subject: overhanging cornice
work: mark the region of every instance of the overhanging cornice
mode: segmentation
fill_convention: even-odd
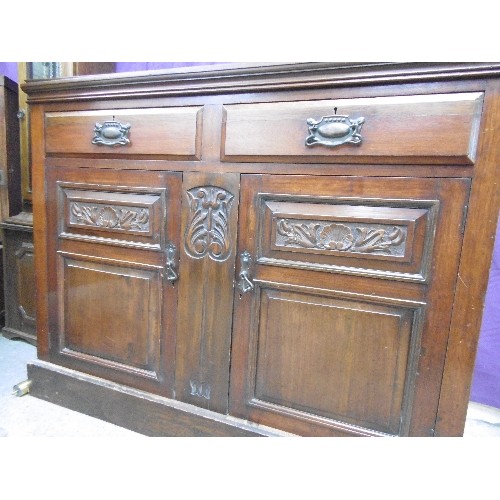
[[[94,98],[176,96],[221,93],[250,92],[311,88],[407,83],[496,77],[500,76],[500,63],[333,63],[321,62],[319,63],[245,63],[201,66],[168,70],[94,75],[45,80],[32,80],[25,83],[20,87],[27,93],[29,103],[74,100],[83,100]]]

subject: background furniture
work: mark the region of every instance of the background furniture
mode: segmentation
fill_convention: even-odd
[[[227,66],[212,69],[27,83],[32,109],[33,163],[40,361],[28,366],[35,395],[152,435],[232,435],[292,433],[302,435],[460,435],[463,427],[499,203],[494,181],[498,167],[498,66],[493,64],[399,64],[341,65],[321,64]]]
[[[1,226],[3,235],[4,257],[4,284],[6,319],[2,334],[7,338],[21,338],[36,346],[36,323],[34,273],[33,217],[31,212],[22,212],[5,220]]]
[[[19,126],[17,118],[18,85],[7,77],[1,76],[0,81],[0,223],[11,215],[18,213],[21,209],[21,185],[19,142]],[[3,287],[3,272],[0,276],[0,325],[3,326],[5,321],[5,311]],[[3,239],[0,235],[0,251],[3,255]]]

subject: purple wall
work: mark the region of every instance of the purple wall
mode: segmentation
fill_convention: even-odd
[[[215,62],[116,62],[116,72],[142,71],[149,70],[166,69],[184,67],[204,65],[219,64]]]
[[[470,399],[476,402],[500,408],[500,219],[499,221],[486,298],[482,324],[472,385]],[[217,64],[206,62],[116,62],[116,72],[140,71],[202,65]],[[0,75],[6,75],[16,82],[18,77],[17,62],[0,62]]]
[[[471,391],[470,399],[476,402],[500,408],[500,221],[499,219],[486,297],[481,330]]]
[[[15,82],[19,81],[18,80],[18,73],[17,62],[0,62],[0,75],[2,75],[6,76]]]
[[[183,67],[217,64],[220,64],[216,62],[116,62],[116,72],[144,71],[149,70],[165,69]],[[4,75],[16,82],[18,81],[18,73],[17,62],[0,62],[0,75]]]

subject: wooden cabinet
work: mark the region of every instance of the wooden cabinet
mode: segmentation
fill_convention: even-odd
[[[176,323],[175,318],[178,288],[171,285],[178,270],[169,253],[169,248],[179,249],[179,223],[181,175],[176,172],[131,172],[124,183],[122,173],[111,170],[89,170],[66,169],[50,172],[47,181],[49,199],[58,214],[49,221],[48,231],[56,246],[48,261],[47,270],[54,277],[57,293],[49,298],[50,304],[49,322],[57,333],[51,348],[51,356],[57,363],[86,371],[117,382],[171,397],[175,351],[165,346],[175,346]]]
[[[20,185],[21,179],[19,149],[19,126],[17,116],[18,85],[7,77],[0,77],[0,222],[12,215],[17,214],[21,209],[21,196]]]
[[[2,335],[8,338],[21,338],[32,344],[36,345],[36,305],[34,281],[35,272],[34,267],[33,224],[31,213],[22,212],[9,218],[1,225],[3,235],[4,261],[5,321],[5,325],[2,331]]]
[[[437,70],[435,65],[368,65],[362,69],[319,63],[298,65],[228,66],[212,69],[30,83],[25,86],[32,111],[35,234],[37,277],[38,359],[28,366],[34,395],[151,435],[439,436],[462,434],[498,209],[498,194],[493,185],[498,165],[498,66],[459,64]]]
[[[0,81],[0,224],[10,216],[18,213],[21,209],[22,204],[21,193],[20,149],[19,125],[17,116],[18,85],[7,77],[1,76]],[[5,322],[4,271],[3,264],[0,276],[0,326],[4,326]],[[0,256],[2,260],[6,250],[4,246],[4,238],[0,231]]]
[[[385,433],[398,434],[414,431],[416,423],[411,421],[413,408],[425,409],[421,416],[419,432],[428,432],[434,423],[436,409],[429,404],[431,390],[438,395],[446,342],[445,332],[450,320],[453,295],[449,285],[456,275],[462,238],[460,232],[462,209],[468,198],[470,183],[465,179],[378,178],[246,175],[242,179],[241,226],[248,229],[239,235],[239,252],[248,251],[253,258],[252,272],[254,288],[237,301],[234,324],[231,398],[232,408],[238,416],[295,432],[320,435]],[[430,369],[424,370],[420,362],[423,350],[433,359]]]

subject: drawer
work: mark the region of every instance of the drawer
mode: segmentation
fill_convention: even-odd
[[[473,165],[475,158],[478,132],[483,100],[483,93],[459,93],[453,94],[420,95],[347,99],[224,105],[222,160],[247,162],[346,163]]]
[[[177,108],[166,108],[105,110],[86,111],[50,112],[45,115],[45,129],[46,136],[45,147],[47,155],[84,154],[113,156],[120,155],[136,155],[161,156],[167,159],[192,160],[199,160],[201,156],[201,138],[203,107],[189,107]]]

